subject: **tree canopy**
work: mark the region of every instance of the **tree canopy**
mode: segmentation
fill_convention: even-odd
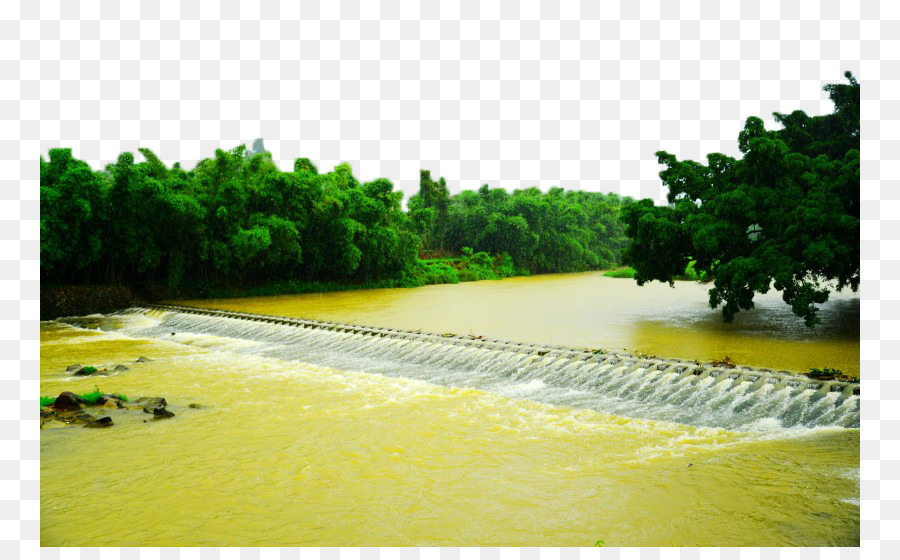
[[[594,269],[618,264],[626,240],[617,213],[629,198],[553,188],[546,194],[534,187],[512,193],[487,187],[450,196],[445,179],[433,180],[429,171],[421,170],[420,193],[410,198],[407,212],[402,211],[402,196],[385,177],[363,183],[355,177],[349,164],[342,163],[324,174],[307,158],[295,159],[291,172],[280,171],[259,139],[249,153],[245,146],[216,152],[187,172],[177,163],[170,168],[149,149],[139,149],[145,161],[136,163],[134,154],[125,152],[100,171],[73,157],[70,149],[50,149],[48,161],[41,157],[41,279],[48,284],[114,284],[158,288],[170,294],[242,293],[248,288],[316,283],[344,285],[414,286],[429,282],[491,278],[534,272],[564,272]],[[458,275],[450,264],[425,263],[417,257],[427,251],[463,257]]]
[[[434,182],[428,170],[422,170],[420,192],[408,201],[410,222],[422,239],[424,250],[440,253],[460,254],[465,247],[495,255],[508,254],[516,265],[533,273],[582,271],[617,266],[621,261],[621,250],[627,242],[619,215],[620,208],[630,203],[632,199],[614,194],[564,190],[555,186],[545,194],[535,187],[516,190],[511,194],[505,190],[484,185],[477,191],[463,191],[450,198],[443,177]]]
[[[723,320],[730,323],[738,311],[752,309],[754,295],[774,288],[782,293],[783,299],[810,328],[819,322],[816,306],[826,302],[832,290],[848,287],[856,292],[860,280],[859,223],[860,117],[860,85],[849,72],[845,74],[849,83],[824,86],[835,108],[831,114],[811,117],[801,111],[773,114],[781,129],[767,131],[761,118],[749,117],[738,138],[741,159],[714,152],[708,155],[706,165],[661,151],[655,154],[665,168],[659,176],[668,188],[668,206],[656,207],[649,198],[623,208],[622,215],[630,245],[624,252],[624,261],[636,269],[635,278],[639,285],[656,280],[672,284],[674,277],[682,273],[689,261],[696,260],[695,269],[715,279],[708,298],[712,308],[722,305]]]
[[[408,226],[401,204],[402,195],[387,178],[360,184],[347,164],[340,164],[331,172],[320,175],[309,159],[296,159],[293,172],[281,172],[258,140],[249,156],[244,145],[229,151],[216,150],[214,157],[200,161],[192,171],[183,171],[178,163],[169,169],[148,149],[139,150],[147,161],[136,164],[132,153],[124,153],[103,171],[93,171],[85,162],[74,159],[69,149],[50,149],[48,162],[41,158],[41,279],[53,283],[107,283],[146,284],[161,281],[174,290],[184,286],[244,286],[289,279],[354,282],[398,278],[415,263],[419,238]]]

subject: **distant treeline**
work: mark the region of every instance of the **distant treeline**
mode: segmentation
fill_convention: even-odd
[[[360,183],[346,162],[321,175],[308,159],[298,158],[289,172],[279,170],[259,141],[249,153],[243,145],[201,161],[191,170],[166,166],[151,150],[140,149],[145,161],[136,164],[133,153],[125,153],[101,171],[73,157],[70,149],[51,149],[48,161],[41,157],[41,282],[60,285],[89,284],[154,286],[171,295],[205,295],[279,285],[284,291],[303,290],[302,286],[412,286],[454,280],[428,268],[433,263],[444,271],[448,265],[419,260],[427,252],[461,256],[463,265],[480,266],[493,261],[497,277],[525,273],[578,271],[616,266],[626,241],[617,211],[631,199],[555,188],[545,194],[534,188],[509,192],[484,186],[477,192],[467,191],[450,197],[444,180],[433,182],[428,171],[422,171],[420,193],[410,198],[408,213],[401,206],[402,194],[385,178]],[[492,276],[462,274],[462,280]]]
[[[426,250],[459,254],[465,246],[494,255],[509,254],[517,266],[524,267],[533,273],[550,272],[569,272],[612,267],[621,264],[621,251],[628,243],[619,215],[621,205],[632,202],[630,198],[616,195],[551,188],[546,194],[534,187],[509,194],[506,190],[483,185],[478,191],[464,191],[450,198],[443,176],[437,181],[432,180],[429,170],[422,170],[420,176],[420,191],[408,201],[409,219],[421,239]]]

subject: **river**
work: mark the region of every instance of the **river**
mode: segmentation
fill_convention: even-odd
[[[349,335],[305,333],[293,327],[260,326],[166,312],[133,312],[41,324],[41,395],[102,389],[134,396],[165,396],[176,418],[155,422],[139,411],[111,411],[116,426],[100,431],[58,425],[41,433],[41,540],[43,546],[456,546],[591,546],[600,538],[609,546],[857,546],[859,542],[859,397],[812,400],[793,416],[778,415],[801,400],[790,390],[751,390],[730,380],[716,381],[722,406],[714,407],[687,387],[678,407],[663,405],[672,392],[653,379],[665,395],[642,401],[611,395],[609,385],[585,390],[571,382],[554,385],[554,361],[540,368],[517,358],[476,350],[459,357],[458,349],[382,339],[361,343]],[[794,370],[831,366],[853,374],[859,371],[859,297],[839,293],[823,308],[823,327],[810,332],[773,293],[757,298],[757,308],[726,326],[706,304],[705,288],[691,283],[636,287],[632,281],[585,273],[403,289],[181,303],[243,311],[444,333],[468,333],[519,341],[608,349],[703,361],[728,356],[740,364]],[[101,365],[127,364],[130,370],[103,378],[71,378],[64,368],[72,363]],[[601,366],[577,365],[583,378]],[[133,363],[141,355],[152,362]]]

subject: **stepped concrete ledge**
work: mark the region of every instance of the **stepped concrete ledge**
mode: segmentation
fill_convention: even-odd
[[[718,378],[724,377],[753,383],[755,387],[772,383],[777,388],[790,387],[800,390],[808,389],[823,393],[838,392],[842,398],[860,394],[860,384],[837,381],[814,380],[798,372],[741,366],[731,368],[719,367],[682,360],[640,356],[627,353],[552,345],[526,343],[450,333],[436,333],[419,330],[413,331],[243,312],[175,305],[148,304],[143,306],[131,308],[129,312],[164,311],[260,322],[357,335],[397,339],[416,340],[420,342],[466,347],[484,351],[512,352],[530,356],[532,360],[558,360],[561,366],[576,361],[592,361],[618,367],[623,374],[642,368],[681,378],[690,375]]]

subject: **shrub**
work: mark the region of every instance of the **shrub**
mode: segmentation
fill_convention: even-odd
[[[707,282],[708,280],[706,271],[703,271],[698,274],[695,268],[696,260],[691,260],[688,264],[683,275],[675,278],[678,280],[697,281],[702,282]]]
[[[608,271],[604,273],[604,276],[615,278],[634,278],[635,273],[635,269],[628,267],[620,269]]]
[[[438,263],[426,264],[425,269],[424,284],[444,284],[446,283],[455,284],[460,283],[460,273],[453,267],[443,262]]]
[[[505,278],[518,275],[513,261],[509,254],[505,253],[497,259],[500,261],[496,268],[497,274],[500,278]]]
[[[498,279],[498,275],[494,272],[493,268],[494,262],[488,253],[484,252],[473,253],[472,249],[468,247],[462,247],[463,259],[463,268],[460,269],[459,277],[460,281],[493,280]]]

